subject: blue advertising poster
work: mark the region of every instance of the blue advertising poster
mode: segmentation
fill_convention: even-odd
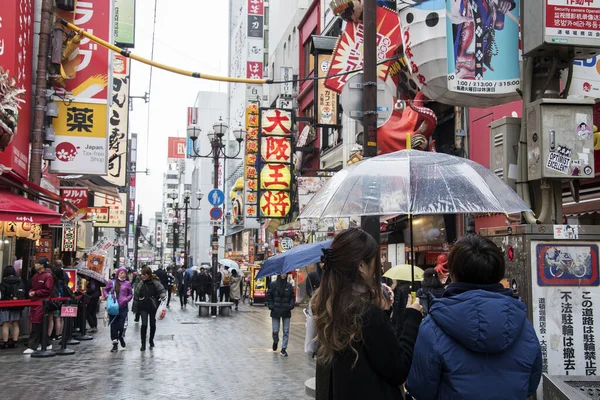
[[[520,87],[519,48],[519,29],[520,7],[519,1],[513,0],[448,0],[446,4],[448,16],[447,37],[448,89],[455,92],[489,95],[513,93]]]

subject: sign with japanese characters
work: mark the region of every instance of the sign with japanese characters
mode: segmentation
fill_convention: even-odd
[[[119,46],[129,48],[134,48],[135,38],[135,0],[114,0],[114,41]]]
[[[106,175],[107,169],[107,104],[83,103],[74,103],[66,104],[62,102],[57,102],[58,108],[58,117],[53,119],[53,126],[56,132],[55,149],[56,160],[51,162],[50,172],[55,174],[64,173],[73,173],[91,175]]]
[[[102,227],[125,228],[127,224],[127,219],[126,215],[127,207],[127,193],[120,193],[118,198],[110,195],[98,194],[94,197],[94,207],[105,207],[109,208],[109,219],[108,223],[103,223],[97,220],[93,227]]]
[[[110,63],[109,50],[102,46],[98,45],[89,39],[83,38],[79,45],[79,59],[75,77],[65,81],[65,90],[72,93],[76,103],[97,103],[106,105],[108,98],[108,92]],[[86,31],[106,40],[110,38],[111,14],[111,1],[78,1],[74,13],[61,12],[61,14],[70,14],[65,18]]]
[[[324,79],[318,79],[317,98],[317,125],[333,126],[337,126],[337,110],[338,94],[326,87]],[[327,76],[330,64],[331,55],[319,54],[317,57],[317,67],[315,70],[318,77],[322,77]]]
[[[598,306],[600,299],[598,252],[599,243],[567,241],[546,242],[532,241],[531,246],[533,324],[542,348],[542,372],[552,375],[572,375],[597,376],[597,345],[595,338],[600,330],[600,322],[596,322]]]
[[[545,33],[549,42],[577,44],[591,40],[597,41],[600,37],[600,0],[546,0],[546,10]]]
[[[110,209],[109,207],[88,207],[88,212],[87,217],[89,222],[104,223],[109,223]]]
[[[0,6],[0,64],[9,77],[15,80],[16,86],[25,89],[25,93],[20,97],[22,101],[18,113],[19,117],[17,122],[16,131],[12,141],[0,155],[0,164],[10,168],[23,178],[28,178],[29,151],[32,101],[33,97],[31,93],[32,86],[33,44],[33,24],[34,0],[13,0],[11,1],[3,1]]]
[[[128,122],[129,112],[129,87],[130,77],[129,73],[130,59],[117,54],[113,55],[113,74],[112,103],[110,108],[108,140],[108,150],[109,154],[108,163],[108,173],[106,180],[120,187],[125,187],[126,183],[127,167]]]
[[[331,64],[327,75],[332,77],[325,79],[325,87],[329,88],[337,93],[341,93],[342,89],[345,84],[355,73],[348,73],[362,68],[364,55],[363,54],[364,32],[362,22],[358,23],[348,22],[344,32],[338,40],[331,60]],[[397,13],[381,7],[377,7],[377,52],[378,62],[390,58],[401,44],[399,19]],[[378,77],[385,81],[389,71],[390,62],[382,63],[378,65]]]
[[[252,38],[264,38],[264,17],[261,15],[248,15],[248,20],[247,37]]]
[[[286,218],[289,214],[292,203],[291,199],[293,158],[292,159],[293,149],[292,133],[294,116],[293,111],[282,109],[261,108],[260,113],[258,135],[259,133],[259,151],[260,159],[258,166],[261,170],[257,172],[258,178],[258,208],[261,217],[272,218]]]
[[[256,62],[248,61],[247,64],[247,72],[246,77],[250,79],[262,79],[263,77],[263,63],[261,62]]]
[[[514,93],[520,86],[520,56],[519,44],[521,32],[520,27],[520,1],[510,2],[510,7],[496,7],[490,12],[485,2],[472,0],[463,2],[450,1],[446,2],[446,14],[452,17],[446,19],[447,82],[449,91],[467,94],[490,95],[500,95]],[[409,30],[403,30],[404,50],[413,74],[421,84],[427,85],[428,77],[427,64],[416,62],[419,58],[418,52],[423,52],[423,48],[418,42],[422,39],[417,36],[424,33],[416,28]],[[413,36],[407,41],[407,35]],[[406,46],[411,43],[414,47]]]
[[[264,0],[248,0],[248,14],[251,15],[264,15]]]
[[[88,187],[60,187],[61,197],[70,202],[74,205],[79,209],[84,209],[88,207]],[[86,219],[86,213],[83,213],[81,218]],[[67,211],[66,206],[62,211]]]
[[[77,230],[76,226],[72,225],[63,225],[62,246],[62,252],[69,252],[76,251],[77,235]]]
[[[245,144],[244,167],[244,212],[244,216],[248,218],[257,218],[257,213],[258,195],[257,191],[258,185],[258,174],[257,170],[258,166],[258,140],[259,118],[259,104],[256,102],[248,102],[246,110],[246,130],[247,132]]]

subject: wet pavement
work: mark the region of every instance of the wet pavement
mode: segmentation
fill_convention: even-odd
[[[171,307],[164,320],[158,322],[154,349],[140,352],[139,323],[133,323],[133,315],[129,313],[129,325],[126,335],[127,347],[111,354],[109,327],[103,327],[99,313],[99,332],[91,334],[95,339],[70,347],[76,351],[75,355],[41,359],[23,355],[23,345],[19,342],[19,348],[0,350],[0,396],[1,400],[18,399],[36,400],[41,399],[236,399],[278,399],[307,399],[303,382],[314,376],[315,363],[303,351],[305,330],[302,309],[298,306],[293,312],[287,359],[272,351],[271,322],[268,309],[263,306],[240,305],[240,309],[229,317],[199,318],[197,308],[188,305],[187,309],[180,310],[178,298],[174,296]]]

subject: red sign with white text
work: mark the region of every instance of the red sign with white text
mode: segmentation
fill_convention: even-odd
[[[24,88],[26,92],[20,97],[25,101],[20,103],[19,116],[16,133],[12,141],[4,151],[0,153],[0,163],[10,168],[23,178],[28,178],[29,148],[29,138],[31,122],[32,96],[31,90],[32,86],[33,44],[33,0],[13,0],[11,1],[3,1],[0,7],[0,65],[9,76],[15,79],[17,86]]]
[[[67,81],[64,88],[75,96],[75,102],[94,103],[107,103],[109,74],[109,50],[95,43],[89,39],[85,38],[80,42],[79,49],[80,64],[77,68],[76,77]],[[110,28],[111,2],[104,0],[90,0],[77,2],[73,23],[79,27],[105,40],[110,41]]]
[[[170,137],[168,139],[168,159],[174,159],[185,158],[186,154],[186,138]]]
[[[251,15],[263,15],[264,13],[264,0],[248,0],[248,14]]]
[[[88,208],[88,188],[80,187],[61,187],[61,196],[66,200],[70,202],[74,205],[79,209]],[[87,212],[86,214],[82,214],[82,218],[87,218]],[[66,211],[66,208],[60,211]]]
[[[247,78],[252,79],[262,79],[263,77],[263,63],[261,62],[247,62]]]

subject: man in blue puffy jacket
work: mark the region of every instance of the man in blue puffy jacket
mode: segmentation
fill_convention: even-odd
[[[420,327],[411,368],[407,381],[407,389],[414,398],[419,400],[448,399],[525,399],[535,393],[541,377],[542,363],[540,344],[532,325],[527,319],[526,305],[514,297],[511,289],[506,289],[499,283],[505,274],[505,262],[501,250],[491,241],[478,235],[467,235],[457,241],[449,256],[449,270],[452,281],[441,298],[432,300],[429,314]]]

